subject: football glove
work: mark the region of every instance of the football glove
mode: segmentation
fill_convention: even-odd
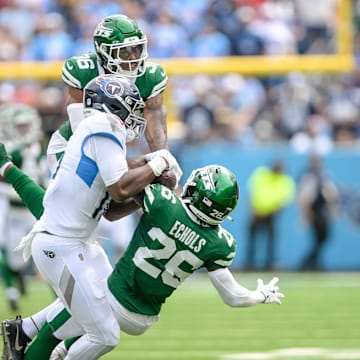
[[[261,293],[264,297],[264,299],[263,303],[269,304],[270,303],[276,303],[280,305],[281,303],[281,299],[285,297],[282,293],[278,292],[279,288],[280,287],[276,285],[279,280],[277,277],[274,277],[269,283],[265,285],[262,279],[258,279],[257,281],[258,285],[256,290]]]
[[[164,170],[168,170],[173,171],[176,177],[177,182],[176,183],[176,188],[181,178],[183,173],[177,161],[173,155],[167,150],[166,149],[162,149],[160,150],[146,154],[145,157],[146,161],[149,162],[159,156],[166,160],[167,165],[167,168]]]

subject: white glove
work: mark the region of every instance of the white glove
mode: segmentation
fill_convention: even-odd
[[[167,168],[164,170],[172,170],[172,166],[175,164],[178,166],[177,162],[173,155],[166,149],[162,149],[151,153],[146,154],[145,157],[146,161],[149,162],[152,160],[156,159],[159,155],[160,156],[167,162]]]
[[[277,277],[274,277],[268,284],[264,284],[262,279],[258,279],[257,281],[258,285],[256,290],[261,293],[264,297],[264,299],[263,303],[274,303],[281,304],[281,299],[285,297],[282,293],[278,292],[279,288],[280,287],[276,285],[279,280]]]
[[[177,161],[173,155],[167,150],[166,149],[162,149],[160,150],[146,154],[145,157],[146,161],[149,163],[151,162],[156,164],[157,165],[154,161],[157,157],[161,157],[162,158],[166,161],[167,165],[167,167],[161,171],[159,175],[156,174],[155,171],[158,172],[160,171],[160,167],[154,171],[155,175],[159,176],[163,170],[169,170],[173,171],[177,179],[177,184],[181,178],[183,173]]]
[[[65,346],[64,341],[62,341],[56,346],[52,352],[49,360],[64,360],[68,352],[68,351]]]
[[[155,158],[156,157],[158,152],[160,151],[159,150],[149,153],[145,154],[145,158],[146,162],[148,162]]]

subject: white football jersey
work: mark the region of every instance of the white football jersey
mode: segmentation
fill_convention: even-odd
[[[92,234],[99,220],[110,201],[110,197],[106,190],[107,187],[115,183],[128,170],[126,158],[126,130],[123,123],[112,115],[98,112],[96,114],[86,118],[81,122],[69,141],[63,158],[59,160],[58,166],[52,176],[44,198],[44,212],[40,221],[43,228],[51,234],[72,238],[87,238]]]

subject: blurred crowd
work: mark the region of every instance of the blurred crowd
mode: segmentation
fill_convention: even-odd
[[[123,13],[136,20],[149,38],[148,48],[149,58],[160,59],[179,57],[205,57],[300,54],[330,54],[336,52],[337,0],[310,1],[306,0],[123,0],[114,1],[101,0],[0,0],[0,61],[44,61],[61,60],[94,50],[92,36],[94,28],[101,19],[110,14]],[[176,126],[170,127],[170,137],[183,143],[206,142],[215,139],[240,142],[248,145],[281,141],[287,141],[298,151],[303,152],[313,148],[324,154],[330,151],[337,144],[355,146],[360,138],[360,73],[356,70],[350,74],[336,75],[291,73],[283,76],[260,78],[231,74],[216,76],[201,74],[189,77],[171,76],[169,83],[172,111]],[[62,81],[42,82],[33,79],[28,81],[5,81],[0,84],[0,102],[17,101],[36,106],[43,118],[43,126],[46,134],[51,133],[65,118],[64,94]],[[359,51],[360,1],[353,0],[354,54]]]

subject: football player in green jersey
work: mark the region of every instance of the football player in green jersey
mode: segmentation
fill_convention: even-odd
[[[67,86],[68,94],[68,120],[61,125],[59,129],[52,134],[47,149],[47,158],[51,173],[56,169],[57,161],[62,155],[69,139],[83,117],[83,89],[88,82],[97,76],[106,73],[118,73],[131,79],[136,85],[145,104],[142,115],[147,121],[145,136],[150,151],[155,151],[167,147],[167,136],[166,113],[163,101],[163,93],[167,85],[168,79],[166,72],[160,65],[149,61],[147,57],[147,37],[135,21],[124,15],[112,15],[101,20],[94,31],[93,37],[94,41],[94,52],[72,57],[65,61],[62,70],[62,79]],[[101,219],[100,226],[102,236],[120,242],[122,248],[128,245],[126,241],[119,239],[118,228],[124,233],[124,222],[109,224]],[[182,174],[180,167],[176,173],[178,183]]]
[[[25,262],[20,254],[15,253],[13,250],[20,242],[22,237],[31,229],[34,224],[34,219],[12,188],[10,184],[0,181],[0,269],[5,287],[5,296],[12,310],[18,309],[19,305],[20,296],[26,293],[25,271],[30,262]],[[43,138],[43,134],[41,128],[41,117],[36,109],[28,105],[20,103],[9,103],[0,105],[0,140],[5,142],[10,152],[14,162],[22,169],[39,182],[42,183],[48,177],[44,156],[43,157],[41,142]]]
[[[125,15],[112,15],[103,19],[97,26],[93,34],[95,52],[72,57],[65,61],[62,71],[62,78],[68,89],[68,105],[67,109],[69,118],[51,137],[48,149],[48,158],[51,170],[56,166],[56,161],[65,149],[68,140],[79,123],[83,118],[82,106],[84,86],[94,78],[105,73],[117,73],[133,79],[145,104],[143,116],[148,121],[145,135],[150,151],[167,148],[167,132],[165,107],[163,103],[163,93],[167,85],[168,77],[163,67],[147,60],[147,38],[136,22]]]
[[[189,275],[200,268],[206,268],[212,283],[225,303],[233,307],[242,307],[251,306],[261,303],[281,303],[282,294],[278,292],[277,278],[272,279],[266,286],[259,278],[257,290],[251,291],[237,283],[228,268],[235,256],[236,242],[232,235],[221,226],[222,221],[233,211],[237,204],[239,193],[236,177],[227,169],[218,165],[211,165],[194,170],[186,182],[181,197],[177,196],[174,192],[160,184],[149,185],[136,200],[143,209],[143,214],[131,240],[129,247],[108,278],[107,284],[102,291],[109,301],[122,331],[132,335],[140,335],[159,319],[159,313],[164,302]],[[11,166],[6,169],[5,178],[13,185],[35,216],[39,217],[42,211],[39,205],[43,190],[28,178],[15,167]],[[59,340],[54,338],[53,323],[43,325],[38,335],[25,354],[25,359],[48,359],[49,344],[54,347]],[[50,359],[64,359],[67,350],[63,341],[54,350]],[[66,326],[71,329],[71,335],[82,336],[81,330],[71,319],[67,318]],[[0,166],[3,173],[7,161],[5,149],[0,146]],[[62,337],[66,337],[66,333],[62,332]],[[23,336],[24,331],[19,328]]]

